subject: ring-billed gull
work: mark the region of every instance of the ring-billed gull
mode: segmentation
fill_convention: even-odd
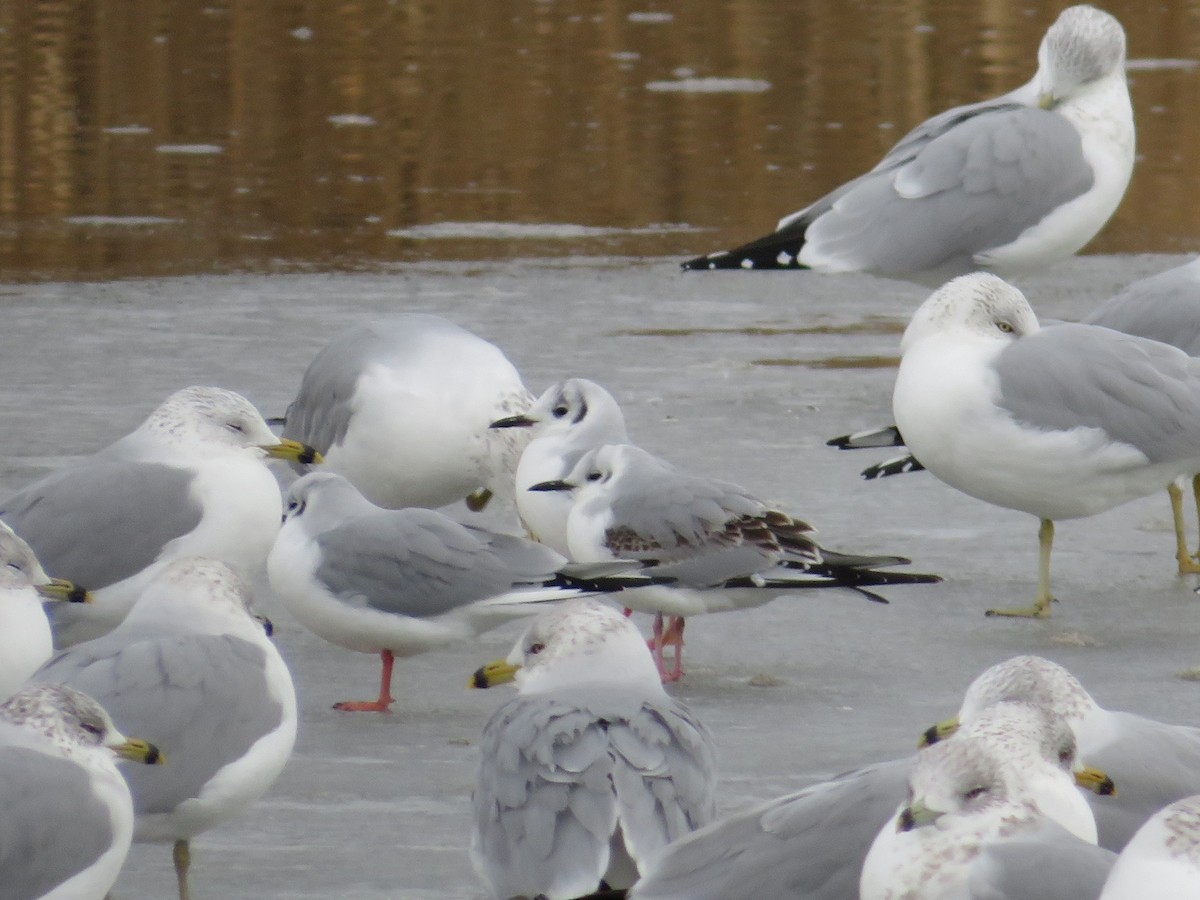
[[[1176,802],[1157,813],[1140,829],[1121,853],[1110,873],[1100,900],[1143,900],[1149,896],[1157,900],[1192,900],[1200,895],[1200,796],[1193,796]]]
[[[924,122],[900,140],[874,169],[779,222],[775,232],[743,246],[684,262],[684,269],[745,268],[808,268],[829,272],[860,271],[904,275],[938,272],[941,278],[978,268],[1015,272],[1043,267],[1074,254],[1096,235],[1119,205],[1132,174],[1135,138],[1132,111],[1125,76],[1125,33],[1117,19],[1089,5],[1066,8],[1043,37],[1038,54],[1039,68],[1030,83],[992,100],[952,109]]]
[[[0,705],[0,895],[17,900],[48,898],[95,900],[105,897],[116,880],[132,842],[133,814],[130,791],[114,763],[120,759],[152,764],[164,761],[157,748],[143,740],[124,737],[104,709],[91,698],[64,685],[29,686]]]
[[[1005,750],[977,737],[964,736],[919,753],[909,778],[909,797],[897,814],[881,829],[864,861],[860,883],[860,900],[899,900],[918,897],[924,900],[980,900],[1003,897],[1009,900],[1091,900],[1098,896],[1115,856],[1071,833],[1043,811],[1044,789],[1028,780],[1024,767],[1005,765]]]
[[[377,700],[340,702],[334,708],[351,711],[387,711],[393,700],[390,691],[394,658],[414,655],[467,640],[492,627],[538,611],[535,604],[577,596],[582,590],[557,575],[567,561],[552,549],[523,538],[460,524],[435,511],[421,508],[390,510],[373,505],[343,476],[323,472],[306,475],[291,485],[286,497],[285,521],[267,562],[273,591],[301,624],[328,641],[354,651],[380,654],[382,665],[380,692]]]
[[[49,579],[29,545],[0,521],[0,701],[14,694],[24,683],[53,653],[53,645],[50,625],[43,607],[43,601],[65,601],[84,602],[90,599],[87,593],[69,582]]]
[[[551,900],[581,896],[604,884],[615,889],[629,886],[650,855],[710,820],[714,812],[715,748],[706,727],[684,706],[666,695],[646,646],[634,626],[618,612],[593,600],[574,600],[538,618],[517,643],[507,660],[490,664],[477,673],[473,683],[484,686],[516,677],[519,695],[497,709],[484,728],[477,785],[473,795],[474,825],[470,849],[472,862],[494,898],[545,896]]]
[[[1200,356],[1200,259],[1131,283],[1082,319],[1085,324],[1097,325],[1175,346],[1194,357]],[[1176,482],[1168,485],[1176,542],[1176,554],[1180,573],[1200,573],[1200,552],[1193,554],[1188,549],[1181,490]],[[895,424],[832,438],[826,444],[843,449],[856,449],[905,446],[905,441]],[[924,466],[910,453],[871,465],[860,474],[867,480],[924,470]],[[1200,512],[1200,474],[1192,477],[1193,496]]]
[[[103,634],[122,619],[147,584],[171,560],[196,554],[223,560],[251,574],[261,569],[280,525],[281,503],[278,483],[265,463],[266,456],[288,460],[314,460],[311,448],[275,437],[255,408],[242,395],[215,387],[189,387],[170,395],[135,431],[95,454],[48,475],[0,503],[0,516],[31,545],[44,566],[58,577],[68,578],[93,592],[94,602],[85,606],[58,604],[50,611],[57,646],[65,646]]]
[[[134,839],[139,842],[174,842],[174,860],[181,899],[186,900],[191,838],[235,815],[267,791],[291,754],[297,727],[296,697],[288,669],[258,620],[250,613],[251,590],[230,566],[214,560],[186,558],[170,563],[145,591],[123,622],[108,634],[60,652],[33,677],[38,681],[66,683],[95,697],[122,725],[146,735],[161,747],[170,764],[159,770],[126,770],[137,818]]]
[[[880,829],[891,819],[904,798],[914,756],[857,769],[839,777],[728,815],[676,842],[652,860],[629,895],[638,900],[730,900],[735,897],[771,897],[780,900],[852,900],[857,897],[861,864]],[[1005,765],[1022,767],[1048,798],[1045,811],[1072,834],[1094,842],[1097,828],[1086,803],[1062,774],[1073,773],[1078,784],[1095,793],[1112,793],[1112,781],[1075,758],[1075,738],[1063,720],[1032,704],[1005,702],[981,712],[961,732],[1006,746]]]
[[[389,508],[416,506],[439,507],[467,498],[473,506],[481,506],[494,493],[512,503],[512,476],[525,440],[519,432],[492,431],[488,427],[493,420],[525,410],[532,400],[511,362],[495,345],[438,316],[412,313],[355,326],[335,336],[306,369],[297,397],[287,409],[284,435],[314,446],[326,456],[326,469],[344,476],[375,504]]]
[[[877,571],[874,567],[908,563],[903,557],[855,557],[824,550],[810,536],[810,525],[771,507],[733,484],[686,473],[632,444],[602,446],[583,455],[567,478],[531,486],[534,491],[571,491],[574,500],[568,519],[568,542],[573,560],[583,563],[618,559],[637,561],[643,574],[670,580],[669,584],[625,590],[619,599],[628,608],[655,614],[654,642],[656,659],[663,677],[674,681],[683,675],[681,657],[685,617],[760,605],[774,598],[783,588],[850,587],[872,599],[882,600],[867,589],[876,585],[937,582],[938,576]],[[674,669],[667,672],[662,656],[665,643],[675,646]],[[664,633],[663,615],[674,617]]]
[[[491,428],[529,428],[530,438],[521,455],[515,474],[516,504],[521,522],[531,536],[569,558],[570,554],[567,538],[567,521],[572,503],[570,495],[559,492],[531,491],[533,485],[566,477],[584,453],[599,446],[628,442],[623,413],[614,397],[599,384],[582,378],[570,378],[552,385],[524,413],[499,419],[491,424]]]
[[[1009,699],[1039,703],[1061,715],[1071,727],[1077,739],[1081,758],[1107,772],[1118,786],[1118,796],[1091,802],[1102,846],[1119,852],[1147,819],[1168,804],[1200,792],[1200,727],[1171,725],[1131,713],[1105,710],[1095,701],[1074,676],[1058,664],[1036,656],[1018,656],[988,668],[967,689],[958,717],[939,724],[924,732],[926,742],[953,732],[958,721],[968,721],[990,704]]]
[[[1031,608],[992,610],[988,614],[1046,616],[1050,611],[1049,570],[1055,520],[1089,516],[1165,488],[1177,478],[1200,471],[1200,362],[1175,347],[1091,325],[1066,323],[1042,329],[1022,292],[992,274],[974,273],[948,282],[920,306],[905,332],[893,397],[894,419],[910,450],[936,477],[963,492],[995,505],[1028,512],[1041,520],[1038,594]]]

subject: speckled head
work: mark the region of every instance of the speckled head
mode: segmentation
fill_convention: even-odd
[[[960,733],[965,736],[969,735],[985,737],[1021,766],[1023,760],[1042,761],[1067,773],[1072,771],[1076,762],[1077,748],[1074,734],[1065,720],[1043,705],[1019,700],[1004,700],[986,708],[966,723]]]
[[[948,331],[957,331],[984,340],[1008,342],[1037,331],[1040,325],[1028,302],[1020,290],[991,273],[972,273],[954,279],[937,290],[918,308],[904,334],[901,344],[902,354],[926,337]]]
[[[992,745],[983,738],[961,735],[950,741],[936,745],[918,754],[909,778],[910,803],[919,804],[929,815],[926,821],[931,822],[942,814],[973,815],[1017,798],[1013,792],[1014,785],[1004,777],[1003,769]]]
[[[1165,844],[1168,855],[1186,860],[1188,865],[1200,872],[1200,796],[1193,796],[1173,803],[1160,813],[1163,829],[1165,833]]]
[[[515,677],[521,693],[552,690],[567,685],[591,682],[600,683],[636,681],[661,686],[660,679],[644,640],[630,621],[618,611],[596,600],[580,599],[569,601],[538,617],[514,647],[507,661],[520,668]]]
[[[1126,35],[1119,21],[1111,15],[1090,5],[1077,5],[1065,9],[1048,30],[1039,48],[1039,92],[1054,102],[1070,97],[1081,87],[1115,74],[1123,80],[1126,51]]]
[[[256,408],[244,397],[232,391],[214,387],[193,386],[175,392],[150,414],[139,430],[151,433],[159,438],[181,443],[203,442],[204,444],[242,448],[276,444],[279,440],[271,431]]]
[[[101,705],[86,694],[62,684],[40,684],[25,688],[0,705],[0,720],[39,731],[68,756],[82,747],[95,748],[119,744],[125,740]]]
[[[987,669],[972,682],[965,695],[959,714],[960,721],[965,725],[975,719],[988,707],[1004,701],[1021,701],[1045,708],[1074,728],[1100,708],[1075,677],[1061,666],[1046,659],[1032,655],[1015,657]]]
[[[185,615],[189,624],[200,630],[203,622],[221,630],[239,625],[246,634],[260,634],[263,628],[254,617],[251,588],[241,574],[225,562],[201,557],[185,557],[172,562],[149,583],[129,614],[128,619],[134,621],[160,617],[177,618]]]

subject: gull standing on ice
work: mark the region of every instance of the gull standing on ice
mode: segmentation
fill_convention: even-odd
[[[114,764],[120,759],[152,764],[164,761],[157,748],[145,741],[124,737],[101,706],[88,696],[63,685],[28,686],[0,705],[0,895],[10,899],[102,900],[114,884],[130,848],[134,817],[129,788]]]
[[[627,608],[653,613],[655,659],[664,678],[675,681],[683,675],[681,659],[684,621],[686,616],[758,606],[772,599],[782,588],[851,587],[873,600],[883,600],[865,588],[876,585],[939,582],[937,575],[879,572],[873,568],[910,562],[902,557],[856,557],[823,550],[810,536],[811,526],[763,503],[732,483],[690,475],[632,444],[602,446],[583,455],[568,477],[531,486],[533,491],[569,491],[574,495],[567,528],[572,559],[580,563],[626,560],[640,562],[644,575],[671,580],[669,584],[623,590],[620,600]],[[667,672],[662,656],[666,642],[675,646],[674,671]],[[669,629],[664,632],[663,614],[674,617]]]
[[[1101,847],[1120,852],[1134,834],[1153,814],[1172,802],[1200,793],[1200,727],[1172,725],[1127,712],[1110,711],[1100,707],[1074,676],[1058,664],[1036,656],[1018,656],[991,667],[976,678],[967,691],[958,716],[929,728],[923,736],[927,744],[954,732],[960,722],[972,721],[982,709],[1008,699],[1040,704],[1062,716],[1075,734],[1081,759],[1105,771],[1117,786],[1117,796],[1092,800]]]
[[[1039,69],[1028,84],[992,100],[951,109],[924,122],[900,140],[874,169],[779,222],[775,232],[743,246],[684,262],[685,270],[807,268],[827,272],[868,271],[885,275],[937,275],[937,280],[979,268],[1011,273],[1043,268],[1075,253],[1096,235],[1119,206],[1133,171],[1135,137],[1132,110],[1125,75],[1126,40],[1123,28],[1113,16],[1086,4],[1066,8],[1046,32],[1038,52]]]
[[[169,396],[135,431],[95,454],[52,473],[0,503],[0,517],[31,545],[44,567],[93,591],[92,604],[55,604],[50,611],[57,647],[97,637],[118,624],[150,581],[173,559],[195,555],[220,559],[252,575],[261,569],[280,526],[281,501],[278,483],[265,462],[267,457],[310,462],[317,459],[310,448],[274,436],[257,410],[240,394],[214,387],[188,387]]]
[[[1140,829],[1119,856],[1106,882],[1100,900],[1142,900],[1151,896],[1155,900],[1193,900],[1200,895],[1200,796],[1193,796],[1176,802],[1157,813]]]
[[[95,697],[119,722],[155,741],[169,762],[160,769],[126,770],[137,818],[134,839],[139,842],[171,842],[180,898],[187,900],[190,838],[231,818],[267,792],[291,755],[297,728],[296,699],[290,673],[268,635],[266,625],[251,614],[249,585],[230,566],[214,560],[187,558],[173,561],[151,583],[121,624],[108,634],[60,652],[35,675],[36,681],[65,683]]]
[[[518,897],[574,898],[603,887],[626,888],[651,856],[713,818],[716,776],[715,749],[710,733],[686,707],[667,696],[646,646],[636,628],[619,612],[595,600],[574,600],[536,619],[505,660],[487,664],[474,675],[475,686],[487,687],[516,678],[519,695],[499,708],[484,726],[479,773],[473,797],[474,825],[470,848],[472,863],[496,900]]]
[[[551,547],[569,559],[571,554],[567,539],[567,522],[572,504],[571,495],[560,492],[530,491],[533,485],[566,478],[585,452],[607,444],[628,443],[624,417],[616,400],[600,384],[581,378],[569,378],[548,388],[525,413],[493,421],[491,428],[529,428],[530,439],[520,457],[515,476],[516,504],[519,518],[532,538]]]
[[[288,407],[283,435],[313,446],[325,456],[325,469],[347,477],[372,503],[388,508],[439,507],[465,499],[472,508],[482,508],[494,493],[512,503],[513,474],[525,440],[520,432],[494,431],[487,426],[495,419],[523,412],[533,400],[513,365],[499,348],[439,316],[411,313],[351,327],[333,338],[306,369],[297,397]]]
[[[881,827],[894,818],[897,805],[903,802],[915,755],[858,769],[833,779],[729,815],[677,841],[652,860],[629,895],[636,900],[727,900],[742,897],[770,897],[776,900],[856,900],[863,861]],[[1073,775],[1076,784],[1098,794],[1112,794],[1113,784],[1101,771],[1084,767],[1076,758],[1076,741],[1067,723],[1041,706],[1005,701],[983,710],[960,731],[1004,748],[1004,765],[1020,767],[1046,797],[1044,811],[1075,836],[1095,843],[1096,823],[1086,802],[1064,774]]]
[[[901,341],[902,356],[893,394],[894,419],[910,450],[932,474],[958,490],[995,505],[1030,513],[1039,518],[1040,564],[1037,596],[1032,607],[988,612],[1003,615],[1048,616],[1050,611],[1049,567],[1055,520],[1089,516],[1165,488],[1178,478],[1200,472],[1200,362],[1175,347],[1091,325],[1066,323],[1042,329],[1022,293],[994,275],[978,273],[955,279],[936,291],[916,312]]]
[[[420,508],[389,510],[373,505],[344,477],[319,471],[296,480],[287,493],[284,525],[267,562],[273,592],[304,626],[326,640],[353,651],[380,654],[382,665],[380,691],[377,700],[339,702],[334,708],[350,711],[387,711],[393,700],[390,690],[394,660],[472,639],[483,631],[537,611],[536,604],[580,595],[576,582],[558,575],[567,560],[550,548],[520,537],[462,525],[436,511]]]

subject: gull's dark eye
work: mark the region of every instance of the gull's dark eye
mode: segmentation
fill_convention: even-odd
[[[557,418],[561,418],[568,414],[568,408],[564,405],[557,405],[552,411],[552,415]]]
[[[987,793],[988,792],[988,788],[984,786],[978,786],[966,792],[963,796],[965,800],[973,800]]]
[[[544,650],[545,646],[542,642],[533,642],[527,649],[527,653],[534,656]]]
[[[240,422],[232,421],[227,423],[226,427],[232,431],[239,434],[245,434],[245,428]]]
[[[597,471],[593,471],[586,476],[586,480],[592,482],[599,481],[603,477],[603,473]]]
[[[104,730],[102,726],[96,723],[87,721],[81,721],[80,724],[83,730],[98,737],[102,736]]]

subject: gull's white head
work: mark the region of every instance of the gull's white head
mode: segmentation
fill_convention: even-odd
[[[294,481],[285,494],[283,520],[285,524],[293,521],[305,523],[307,534],[313,535],[323,532],[352,517],[378,508],[362,495],[354,485],[343,476],[327,472],[313,472]]]
[[[1036,332],[1040,327],[1036,317],[1021,291],[991,273],[972,273],[954,279],[937,290],[918,308],[905,332],[901,342],[902,354],[925,337],[951,331],[980,340],[1006,343]]]
[[[49,584],[50,580],[28,543],[21,538],[5,523],[0,522],[0,586],[5,587],[35,586]]]
[[[236,392],[214,387],[193,386],[175,392],[151,413],[141,428],[163,438],[180,443],[202,443],[209,446],[222,446],[238,448],[278,444],[279,440],[271,431],[258,410],[244,397]]]
[[[989,707],[1005,701],[1018,701],[1045,708],[1075,729],[1100,708],[1076,678],[1061,666],[1041,657],[1027,655],[1012,658],[989,668],[976,678],[966,691],[959,713],[959,720],[966,725],[978,717]]]
[[[909,795],[907,805],[901,810],[896,825],[898,832],[935,825],[941,828],[947,825],[946,818],[978,816],[1016,804],[1026,807],[1030,814],[1036,810],[1031,798],[1023,794],[1021,780],[1011,778],[993,743],[985,736],[963,736],[929,748],[918,754],[909,777]]]
[[[597,383],[581,378],[571,378],[559,382],[547,389],[524,414],[496,421],[491,427],[531,427],[534,439],[549,436],[568,439],[573,446],[583,447],[627,440],[624,417],[617,402],[609,392]]]
[[[634,625],[620,612],[595,600],[582,599],[569,601],[538,617],[515,645],[507,660],[510,665],[519,667],[514,677],[522,694],[552,692],[563,686],[627,684],[634,683],[656,692],[661,691],[661,680],[645,641]]]
[[[270,621],[254,612],[252,591],[246,579],[228,563],[201,557],[185,557],[173,561],[151,580],[137,600],[125,621],[132,623],[165,619],[180,624],[182,629],[196,633],[226,633],[252,640],[259,640],[273,632]]]
[[[153,764],[162,761],[158,749],[142,740],[126,738],[116,727],[104,708],[90,696],[65,685],[47,683],[26,687],[0,705],[0,720],[40,734],[50,741],[59,753],[68,758],[103,751],[103,755]]]
[[[1048,30],[1039,48],[1039,104],[1046,109],[1074,95],[1091,84],[1113,77],[1125,80],[1126,35],[1118,20],[1111,15],[1090,5],[1075,5],[1064,10]]]

